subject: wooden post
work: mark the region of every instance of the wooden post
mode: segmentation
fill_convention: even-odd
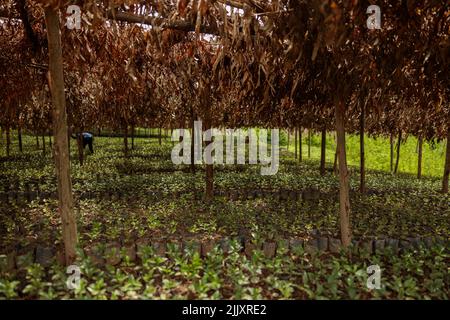
[[[72,187],[70,173],[70,164],[68,152],[68,148],[66,104],[64,88],[62,52],[58,13],[50,7],[45,7],[45,21],[47,29],[48,48],[49,56],[49,67],[48,80],[52,98],[53,112],[54,140],[54,149],[57,183],[59,210],[62,220],[62,232],[65,251],[65,259],[66,265],[72,264],[75,260],[76,256],[77,234],[77,228],[73,208]]]
[[[295,146],[295,161],[298,157],[298,129],[296,126],[294,133],[295,137],[294,139],[295,141],[294,140]]]
[[[349,190],[350,189],[349,182],[349,176],[346,159],[345,132],[345,109],[343,104],[340,103],[336,105],[335,115],[336,119],[337,143],[339,162],[339,172],[340,194],[339,198],[340,202],[340,218],[341,240],[344,247],[348,247],[351,243],[351,233],[350,216],[351,212]]]
[[[79,160],[80,166],[83,166],[84,162],[84,156],[83,139],[82,133],[81,131],[77,137],[77,144]]]
[[[204,120],[205,130],[208,130],[212,128],[212,123],[210,105],[210,85],[209,81],[205,81],[203,89],[201,93],[202,108],[204,112]],[[205,200],[208,201],[212,200],[214,196],[214,168],[213,164],[205,164]],[[205,147],[206,147],[214,142],[212,141],[205,143]]]
[[[128,141],[128,125],[125,125],[124,132],[124,153],[125,157],[128,157],[129,152]]]
[[[390,136],[390,169],[391,173],[394,173],[394,140],[393,133],[391,133]]]
[[[422,175],[422,166],[423,148],[423,136],[420,134],[418,138],[418,170],[417,175],[418,179],[421,179]]]
[[[364,140],[365,126],[365,104],[364,102],[361,106],[360,127],[360,192],[363,193],[365,192],[365,144]]]
[[[398,170],[400,155],[401,142],[402,136],[402,132],[403,131],[399,130],[398,140],[397,147],[397,154],[395,166],[394,170],[394,174],[397,174]]]
[[[446,154],[444,172],[443,179],[442,192],[446,194],[449,192],[449,185],[450,165],[450,128],[448,128],[447,131],[447,137]]]
[[[18,128],[18,136],[19,150],[22,154],[23,151],[23,147],[22,136],[22,130],[20,126]]]
[[[287,134],[288,138],[287,143],[287,149],[289,152],[290,142],[290,129],[287,129]]]
[[[312,130],[308,129],[308,158],[311,158],[311,131]]]
[[[300,127],[298,131],[299,137],[299,162],[302,162],[303,159],[302,154],[302,128]]]
[[[321,175],[325,175],[326,173],[325,163],[326,159],[325,160],[326,154],[326,130],[327,129],[323,128],[321,134],[321,156],[320,167],[320,171]]]
[[[191,163],[190,165],[192,174],[195,174],[195,131],[195,114],[191,108],[191,111],[191,154]]]

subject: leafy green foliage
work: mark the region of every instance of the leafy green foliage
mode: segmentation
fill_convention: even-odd
[[[239,243],[231,242],[231,252],[225,254],[216,248],[205,258],[200,258],[194,242],[183,255],[177,241],[188,238],[200,241],[220,237],[234,237],[245,234],[257,243],[294,237],[305,238],[318,230],[324,236],[339,237],[337,179],[331,172],[322,177],[318,171],[316,140],[313,144],[313,159],[296,163],[291,152],[283,155],[278,175],[268,177],[259,175],[259,168],[254,166],[216,166],[215,189],[241,192],[245,190],[319,190],[320,198],[284,200],[274,195],[247,199],[218,196],[208,204],[194,196],[203,193],[204,175],[200,170],[193,176],[186,166],[174,166],[168,157],[172,143],[164,141],[161,147],[156,140],[136,138],[135,147],[128,158],[122,156],[122,140],[118,138],[96,138],[94,155],[88,155],[84,167],[77,165],[75,145],[72,150],[73,187],[75,192],[80,246],[85,247],[117,241],[124,243],[142,238],[152,241],[170,241],[166,256],[157,256],[152,247],[144,247],[139,262],[124,257],[120,266],[99,268],[86,256],[78,262],[82,270],[80,288],[74,291],[67,290],[65,283],[67,276],[62,267],[55,264],[49,268],[33,265],[15,272],[0,271],[0,298],[23,298],[138,299],[142,298],[251,299],[343,299],[397,298],[402,299],[448,299],[448,251],[440,246],[431,250],[417,249],[412,253],[392,254],[388,252],[370,255],[363,252],[307,254],[300,248],[288,253],[279,248],[276,258],[268,259],[257,249],[249,259],[243,255]],[[405,174],[394,176],[384,171],[369,170],[367,174],[368,192],[365,196],[355,191],[351,193],[353,234],[357,238],[397,238],[440,236],[448,239],[450,217],[449,196],[438,193],[440,177],[428,176],[419,181],[414,176]],[[51,246],[60,244],[60,222],[55,199],[0,204],[0,253],[6,253],[13,247],[24,248],[38,244]],[[55,192],[53,167],[49,158],[37,151],[21,156],[17,155],[0,164],[3,190],[26,191],[30,183],[32,192],[38,187],[40,192]],[[382,289],[371,291],[366,288],[366,267],[378,263],[382,269]],[[376,159],[367,158],[369,167],[379,160],[381,170],[385,168],[384,158],[390,147],[382,140],[368,140],[368,149],[380,144],[383,148]],[[351,136],[349,140],[350,164],[356,161],[352,150],[358,146]],[[352,169],[351,186],[356,191],[359,179],[357,170]],[[31,150],[34,140],[25,135],[25,147]],[[334,147],[330,144],[327,158],[332,161]],[[92,194],[91,198],[82,198],[82,194]]]

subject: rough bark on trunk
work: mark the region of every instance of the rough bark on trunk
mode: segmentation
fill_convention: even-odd
[[[325,175],[326,173],[325,163],[326,159],[325,160],[326,154],[326,129],[322,129],[321,136],[321,154],[320,167],[320,171],[321,175]]]
[[[54,155],[56,169],[59,210],[62,220],[62,232],[65,251],[65,261],[67,266],[74,262],[76,257],[77,231],[76,222],[73,209],[72,187],[70,173],[70,164],[68,152],[67,120],[63,73],[63,65],[58,13],[49,6],[45,10],[45,21],[47,28],[48,47],[49,57],[49,83],[51,94],[53,109],[53,115],[54,137],[55,142],[54,149]]]
[[[364,193],[366,188],[365,187],[365,144],[364,140],[365,126],[365,104],[362,104],[361,114],[360,119],[360,193]]]
[[[394,174],[397,174],[398,170],[400,155],[401,142],[402,136],[402,131],[400,130],[399,132],[397,146],[396,162],[395,165]]]
[[[22,130],[20,126],[18,129],[18,136],[19,150],[22,154],[23,151],[23,147],[22,136]]]
[[[443,179],[442,192],[444,193],[448,193],[449,191],[449,185],[450,165],[450,127],[447,132],[447,139],[446,152],[445,165]]]
[[[423,148],[423,139],[422,135],[419,135],[418,142],[418,170],[417,175],[418,179],[421,179],[422,177],[422,166]]]
[[[339,163],[339,172],[340,194],[339,198],[340,202],[340,218],[341,240],[344,247],[348,247],[351,242],[351,233],[350,216],[351,212],[349,190],[349,176],[346,159],[345,130],[345,109],[343,104],[337,104],[335,112],[336,122],[337,140]]]

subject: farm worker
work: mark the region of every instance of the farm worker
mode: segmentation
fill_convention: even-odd
[[[88,145],[91,153],[94,153],[93,148],[93,134],[88,132],[83,132],[81,133],[82,139],[83,149]],[[76,136],[72,135],[72,138],[77,139],[80,137],[80,133],[77,133]]]

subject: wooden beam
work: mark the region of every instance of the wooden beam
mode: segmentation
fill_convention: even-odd
[[[106,14],[106,18],[113,20],[131,23],[138,23],[152,26],[164,29],[170,29],[182,31],[187,32],[191,32],[195,31],[195,24],[188,21],[175,21],[165,22],[166,19],[159,18],[155,17],[145,16],[122,12],[118,12],[113,10],[108,10]],[[205,34],[218,35],[219,31],[214,27],[202,25],[200,28],[200,32]]]

